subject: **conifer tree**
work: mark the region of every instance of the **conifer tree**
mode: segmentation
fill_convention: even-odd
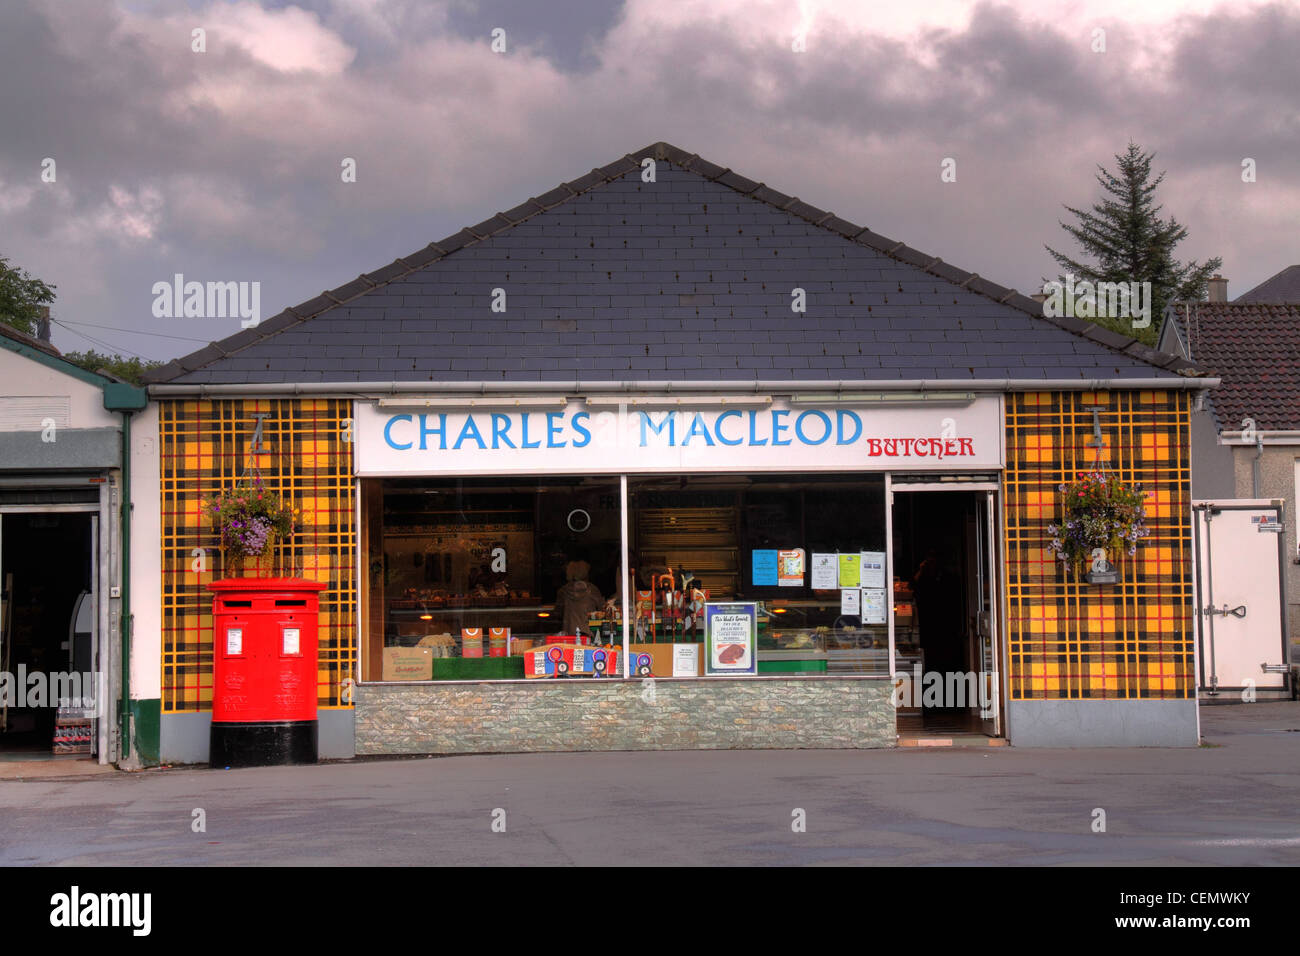
[[[1195,262],[1181,263],[1174,258],[1174,247],[1187,236],[1187,229],[1172,218],[1163,221],[1159,216],[1163,206],[1155,204],[1154,194],[1166,175],[1163,171],[1151,180],[1151,165],[1154,153],[1146,153],[1130,141],[1125,155],[1116,154],[1117,174],[1098,164],[1097,180],[1107,195],[1088,211],[1064,206],[1077,220],[1077,224],[1059,223],[1093,261],[1081,261],[1045,245],[1059,266],[1077,281],[1106,282],[1151,282],[1151,326],[1135,329],[1130,318],[1096,317],[1088,320],[1154,345],[1166,304],[1175,299],[1201,299],[1205,294],[1208,279],[1221,267],[1222,259],[1216,256],[1202,264]]]

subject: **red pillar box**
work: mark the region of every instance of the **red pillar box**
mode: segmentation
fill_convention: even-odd
[[[314,763],[318,760],[317,688],[318,678],[318,601],[325,584],[296,578],[240,578],[215,581],[207,585],[214,595],[214,683],[209,765],[216,767],[255,766]]]

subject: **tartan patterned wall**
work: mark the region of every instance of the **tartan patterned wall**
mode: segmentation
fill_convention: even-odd
[[[275,559],[245,566],[244,575],[270,576],[274,573],[328,582],[320,597],[318,703],[321,708],[351,707],[341,683],[354,674],[356,654],[355,525],[350,431],[351,402],[346,400],[239,399],[215,401],[160,401],[162,597],[162,713],[207,711],[211,710],[213,642],[212,595],[205,585],[228,575],[218,538],[202,508],[205,499],[255,474],[301,512],[293,542],[277,545]],[[195,548],[205,549],[206,571],[195,572]],[[263,414],[260,451],[252,450],[258,414]]]
[[[1182,390],[1167,391],[1009,394],[1006,399],[1007,466],[1004,478],[1005,493],[1009,687],[1011,699],[1183,699],[1195,696],[1190,489],[1189,393]],[[1080,580],[1047,550],[1049,524],[1059,523],[1063,501],[1058,485],[1097,467],[1093,411],[1097,411],[1105,448],[1099,459],[1109,473],[1146,490],[1148,537],[1139,540],[1136,556],[1109,556],[1120,572],[1117,585],[1095,586]]]

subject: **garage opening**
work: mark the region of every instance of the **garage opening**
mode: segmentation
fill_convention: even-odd
[[[96,669],[98,615],[95,588],[95,541],[97,516],[83,512],[32,512],[0,514],[0,759],[73,759],[94,757],[96,749],[96,705],[103,697]]]

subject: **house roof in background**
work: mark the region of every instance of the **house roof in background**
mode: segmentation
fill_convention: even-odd
[[[1234,300],[1235,303],[1300,303],[1300,265],[1290,265]]]
[[[1252,418],[1259,430],[1300,430],[1300,303],[1277,304],[1234,301],[1229,303],[1189,302],[1171,306],[1167,315],[1196,365],[1222,380],[1209,398],[1219,430],[1238,431],[1244,418]]]
[[[0,337],[6,338],[10,342],[20,344],[38,350],[55,357],[61,357],[61,353],[49,342],[41,340],[29,334],[20,331],[0,321]]]
[[[143,390],[131,385],[120,385],[116,379],[84,369],[67,360],[52,344],[17,330],[0,322],[0,347],[34,360],[40,364],[73,377],[102,389],[112,388],[116,397],[120,388],[143,394]]]
[[[657,143],[521,204],[145,375],[149,383],[252,384],[398,382],[693,381],[1014,379],[1096,381],[1198,375],[1193,364],[1077,318],[1046,318],[1036,301],[662,142]],[[642,160],[657,160],[656,182],[641,181]],[[805,289],[807,312],[792,312],[792,290]],[[506,290],[506,312],[492,312],[493,289]]]

